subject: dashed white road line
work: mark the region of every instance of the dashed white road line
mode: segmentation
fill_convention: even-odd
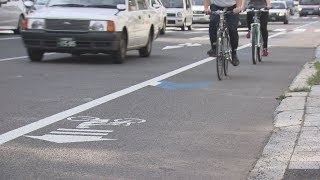
[[[7,38],[0,38],[0,41],[10,40],[21,39],[21,37],[11,37]]]

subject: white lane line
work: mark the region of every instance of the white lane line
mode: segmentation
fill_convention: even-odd
[[[13,60],[23,59],[27,59],[29,57],[27,56],[22,56],[18,57],[8,58],[0,59],[0,62],[8,61]],[[46,53],[45,56],[52,55],[53,54],[57,54],[55,53]]]
[[[9,40],[21,39],[21,37],[12,37],[8,38],[0,38],[0,41]]]
[[[21,127],[0,135],[0,145],[34,131],[40,129],[49,125],[60,121],[66,118],[82,112],[100,105],[108,102],[112,100],[128,94],[148,86],[151,85],[151,86],[163,80],[198,66],[211,61],[215,59],[215,58],[210,57],[172,71],[154,78],[132,86],[116,92],[110,94],[102,97],[81,105],[75,107],[56,114],[37,121],[27,125]],[[284,32],[280,32],[268,37],[271,38],[281,35],[286,33]],[[250,46],[250,44],[245,44],[237,49],[240,50]]]

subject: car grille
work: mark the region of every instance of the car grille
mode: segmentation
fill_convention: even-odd
[[[174,13],[167,13],[167,17],[175,17],[177,15]]]
[[[205,14],[205,12],[203,11],[193,11],[193,14]]]
[[[47,19],[46,22],[46,29],[49,30],[69,31],[88,31],[89,27],[89,21],[87,20],[71,20],[53,19]]]
[[[168,19],[167,24],[175,24],[175,20],[169,20]]]

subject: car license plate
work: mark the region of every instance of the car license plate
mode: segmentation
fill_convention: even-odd
[[[59,38],[57,44],[59,47],[76,47],[76,42],[77,41],[73,40],[73,38]]]
[[[313,11],[309,11],[308,14],[313,14]]]
[[[272,20],[276,20],[276,17],[271,17]]]

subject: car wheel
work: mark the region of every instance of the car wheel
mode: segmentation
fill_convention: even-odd
[[[150,31],[147,44],[146,46],[140,49],[139,50],[139,55],[142,57],[149,57],[151,53],[152,47],[152,39],[153,41],[152,34],[153,34],[152,31]]]
[[[181,30],[184,31],[185,31],[186,27],[186,19],[183,24],[183,26],[181,26]]]
[[[127,37],[126,33],[122,33],[119,43],[119,47],[118,51],[116,51],[113,55],[114,60],[112,61],[116,64],[122,64],[124,61],[126,56],[127,48]]]
[[[37,62],[42,61],[44,53],[45,52],[41,50],[31,49],[27,49],[27,52],[30,60],[33,61]]]
[[[14,34],[20,34],[21,30],[21,25],[24,20],[24,16],[23,18],[22,14],[19,18],[18,25],[17,24],[17,29],[13,30],[14,32]]]
[[[289,21],[287,20],[289,19],[285,19],[284,24],[288,24]]]
[[[160,34],[163,34],[161,35],[165,34],[166,30],[166,19],[164,19],[163,26],[161,30],[160,29]]]
[[[192,23],[189,27],[188,25],[188,30],[191,31],[192,29]]]

